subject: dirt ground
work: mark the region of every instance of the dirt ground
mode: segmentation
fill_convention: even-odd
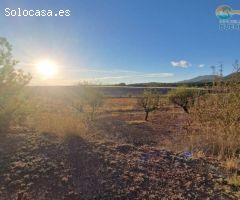
[[[15,199],[20,200],[41,200],[52,200],[67,199],[71,200],[92,199],[215,199],[238,199],[235,188],[228,184],[217,162],[200,159],[187,159],[183,156],[166,149],[170,142],[176,141],[176,134],[181,137],[184,119],[184,114],[181,110],[170,107],[151,114],[148,122],[143,121],[144,114],[135,104],[135,99],[111,99],[111,103],[104,107],[94,121],[88,124],[87,134],[78,133],[74,134],[62,135],[51,133],[43,133],[33,129],[23,128],[16,128],[4,136],[2,135],[0,141],[0,200],[7,200]]]

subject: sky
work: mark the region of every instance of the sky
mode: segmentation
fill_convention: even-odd
[[[53,0],[43,1],[21,0],[1,0],[0,9],[0,37],[6,37],[13,47],[13,57],[19,61],[18,67],[33,74],[32,85],[69,85],[84,81],[106,84],[118,83],[161,82],[174,82],[212,73],[210,66],[223,64],[224,76],[232,72],[232,64],[236,59],[240,59],[239,50],[240,30],[219,30],[219,20],[215,14],[216,8],[221,5],[230,5],[234,10],[240,9],[240,0],[227,1],[219,0],[111,0]],[[55,14],[60,10],[70,10],[70,16],[39,16],[6,16],[6,8],[13,10],[21,9],[32,10],[52,10]],[[36,69],[36,63],[44,60],[49,60],[57,65],[58,73],[48,78],[41,76]],[[233,16],[233,20],[240,20],[240,16]]]

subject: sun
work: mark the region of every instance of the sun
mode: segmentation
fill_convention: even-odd
[[[57,76],[58,70],[58,69],[57,65],[53,62],[49,60],[43,60],[39,62],[37,62],[36,66],[38,74],[43,78],[53,78],[56,74]]]

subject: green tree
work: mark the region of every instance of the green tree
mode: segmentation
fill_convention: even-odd
[[[0,131],[2,131],[9,127],[9,125],[15,114],[23,102],[23,100],[19,98],[20,95],[25,85],[28,84],[31,79],[31,75],[30,74],[26,74],[21,70],[17,70],[14,68],[17,63],[17,61],[12,58],[12,47],[9,43],[5,38],[0,37]]]
[[[145,121],[149,120],[148,119],[149,113],[154,111],[158,109],[159,107],[159,103],[160,97],[159,93],[155,90],[151,89],[145,89],[143,93],[142,97],[139,98],[138,103],[139,106],[143,107],[143,108],[145,112]]]
[[[200,94],[200,91],[197,91],[197,89],[187,89],[183,87],[179,87],[179,88],[174,89],[170,91],[169,96],[169,101],[181,107],[187,113],[189,113],[189,110],[190,108],[194,103],[196,96]]]

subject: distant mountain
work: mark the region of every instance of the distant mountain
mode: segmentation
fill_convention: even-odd
[[[217,75],[208,75],[200,76],[187,80],[171,83],[152,82],[141,83],[127,84],[125,84],[121,83],[120,86],[124,86],[139,87],[174,87],[183,85],[187,85],[190,87],[203,87],[207,85],[211,85],[214,80],[219,80],[225,82],[231,81],[233,80],[237,81],[236,80],[240,83],[240,72],[236,73],[233,73],[223,77],[221,77]]]
[[[234,80],[240,82],[240,72],[235,72],[237,73],[232,73],[226,76],[222,77],[215,75],[209,75],[199,76],[191,79],[178,82],[178,83],[183,84],[189,84],[200,83],[198,84],[205,83],[209,83],[213,81],[214,79],[218,79],[218,78],[223,81],[226,82],[224,81],[229,81]]]
[[[228,81],[235,80],[236,82],[236,79],[239,83],[240,81],[240,72],[235,72],[237,73],[233,73],[228,75],[224,77],[223,78],[224,81]]]
[[[205,75],[203,76],[199,76],[188,80],[184,80],[177,83],[187,83],[185,84],[190,83],[205,83],[212,82],[214,79],[220,77],[216,75]]]

